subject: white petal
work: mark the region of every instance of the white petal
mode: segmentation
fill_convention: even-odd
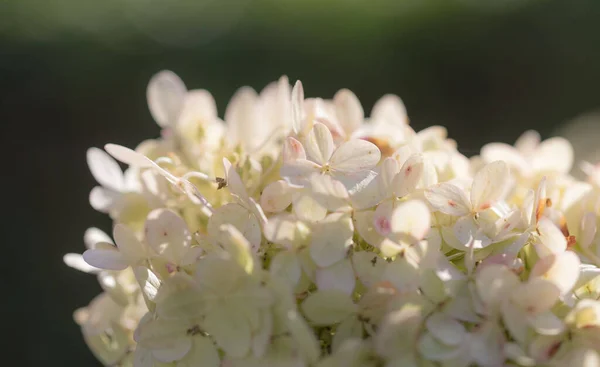
[[[410,200],[399,205],[394,211],[391,218],[391,229],[393,233],[408,235],[412,239],[422,240],[425,237],[430,228],[430,213],[428,207],[422,201],[416,200]]]
[[[405,106],[401,99],[396,95],[390,94],[386,94],[379,99],[372,108],[371,114],[371,118],[377,120],[382,120],[388,123],[399,124],[408,124],[408,119]]]
[[[534,130],[528,130],[519,137],[515,143],[515,148],[523,154],[528,156],[534,153],[535,150],[538,146],[540,144],[541,138],[538,132]]]
[[[149,213],[145,225],[145,238],[147,242],[157,253],[175,264],[179,264],[191,243],[191,235],[185,221],[177,214],[171,210],[167,209],[156,209]]]
[[[249,199],[246,188],[240,176],[237,172],[235,168],[227,158],[223,158],[223,164],[226,175],[227,186],[234,197],[238,198],[241,204],[245,206],[248,205]]]
[[[353,217],[355,226],[358,233],[362,238],[366,242],[372,246],[379,248],[385,237],[381,235],[379,231],[375,227],[374,221],[375,211],[371,210],[365,211],[359,211],[355,212]]]
[[[347,89],[340,89],[334,96],[333,100],[335,105],[337,118],[339,122],[343,127],[345,132],[349,135],[359,127],[363,122],[364,116],[364,112],[359,100],[354,93]]]
[[[236,305],[232,304],[228,307],[214,308],[206,317],[203,326],[208,333],[214,338],[218,346],[222,348],[230,357],[243,357],[249,352],[251,345],[251,331],[250,326],[247,321],[240,312],[235,311]],[[239,307],[243,305],[237,305]]]
[[[362,322],[356,317],[348,317],[337,326],[333,337],[332,344],[332,350],[334,353],[339,351],[341,348],[345,347],[344,342],[354,340],[361,340],[363,336],[363,329]],[[355,367],[360,366],[356,362],[361,363],[353,359],[352,362],[347,362],[349,363],[355,363],[351,366]],[[351,358],[355,358],[355,356],[350,356]],[[343,364],[348,365],[350,364]]]
[[[462,324],[450,317],[440,312],[437,312],[427,318],[426,325],[427,328],[434,338],[446,345],[453,346],[457,346],[461,344],[466,334],[466,329]]]
[[[504,302],[501,304],[502,310],[502,316],[503,322],[509,333],[520,345],[524,345],[529,333],[529,325],[526,311],[511,302]]]
[[[191,349],[184,358],[177,362],[177,367],[194,367],[198,366],[213,367],[217,367],[221,366],[219,354],[213,342],[207,337],[197,336],[191,339],[193,343]]]
[[[561,230],[549,219],[543,216],[539,221],[537,227],[539,235],[538,241],[534,244],[537,254],[542,257],[552,254],[557,254],[565,251],[567,247],[567,242]]]
[[[547,310],[547,312],[540,313],[529,318],[529,320],[533,328],[539,333],[543,335],[557,335],[564,331],[565,327],[563,321],[551,312]]]
[[[327,208],[325,207],[310,194],[310,192],[303,192],[296,195],[296,196],[293,200],[293,212],[299,220],[310,222],[315,222],[324,219],[327,214]]]
[[[454,233],[459,242],[467,248],[478,249],[484,248],[488,246],[492,243],[491,239],[485,235],[474,220],[472,216],[466,216],[457,220],[453,228]]]
[[[267,212],[277,213],[286,209],[292,203],[292,196],[295,190],[284,180],[280,180],[271,183],[265,187],[261,195],[260,202],[261,207]]]
[[[550,281],[540,278],[534,278],[525,283],[524,283],[515,288],[511,296],[511,300],[519,307],[530,315],[534,315],[549,310],[557,301],[560,295],[560,289]]]
[[[422,177],[424,167],[423,156],[419,154],[414,154],[404,164],[397,175],[394,178],[392,184],[394,194],[398,197],[402,197],[414,191]]]
[[[124,189],[124,180],[123,173],[117,162],[113,158],[103,151],[97,148],[89,148],[87,152],[87,162],[92,174],[98,183],[104,187],[112,190],[118,192]]]
[[[206,90],[200,89],[195,90],[191,90],[186,94],[181,112],[178,121],[178,129],[180,132],[182,128],[186,128],[204,126],[214,123],[217,118],[217,109],[215,101],[211,93]]]
[[[306,227],[293,215],[288,213],[283,213],[283,214],[275,216],[269,218],[267,222],[264,226],[264,235],[266,239],[274,243],[291,249],[301,245],[306,239],[306,232],[301,229]]]
[[[359,252],[354,252],[352,258],[352,263],[355,274],[362,284],[370,288],[381,280],[381,278],[385,269],[385,260],[376,254],[366,251],[361,251]]]
[[[254,89],[247,87],[243,87],[238,89],[228,104],[225,113],[224,118],[227,125],[227,139],[234,144],[241,144],[245,150],[250,150],[255,149],[260,142],[264,140],[265,136],[265,124],[260,124],[256,123],[259,117],[258,100],[258,96]]]
[[[68,266],[75,269],[87,273],[91,273],[93,274],[103,270],[90,265],[84,260],[82,254],[69,253],[63,256],[63,262]]]
[[[110,249],[106,248],[104,249],[92,249],[86,250],[83,254],[83,259],[90,265],[97,268],[109,270],[122,270],[126,269],[129,265],[127,261],[120,252],[115,249]]]
[[[151,167],[155,164],[148,158],[142,154],[136,152],[126,147],[114,144],[106,144],[104,148],[110,155],[119,161],[123,163],[127,164],[131,166],[144,167]]]
[[[377,146],[365,140],[355,139],[344,143],[336,149],[331,157],[330,162],[332,169],[344,173],[351,173],[371,169],[380,161],[381,154]]]
[[[484,303],[490,307],[494,307],[507,297],[520,282],[518,276],[511,271],[505,266],[494,264],[487,266],[478,271],[476,279],[476,286],[479,296]]]
[[[89,198],[90,205],[96,210],[100,212],[107,213],[115,207],[121,195],[120,193],[99,186],[95,186],[90,193]]]
[[[300,265],[299,259],[295,253],[291,251],[281,251],[272,258],[269,268],[269,273],[273,276],[279,279],[285,280],[289,285],[293,287],[297,285],[300,279],[302,271]]]
[[[355,275],[351,263],[349,259],[345,259],[328,267],[317,269],[316,274],[316,284],[319,290],[337,290],[351,296],[355,286]]]
[[[345,319],[357,311],[357,307],[353,302],[350,296],[342,292],[333,290],[323,291],[319,290],[311,294],[304,301],[301,306],[307,319],[316,325],[329,325],[338,323]]]
[[[583,216],[581,220],[579,242],[580,246],[584,248],[588,248],[591,244],[596,236],[597,228],[596,224],[597,220],[595,213],[589,212]]]
[[[436,210],[448,215],[461,216],[468,214],[470,211],[470,205],[464,191],[457,186],[449,183],[442,183],[429,188],[424,193],[425,197],[433,207]]]
[[[113,236],[120,252],[130,265],[135,265],[146,258],[147,253],[143,245],[136,237],[134,232],[122,224],[118,224],[114,227]]]
[[[342,183],[334,179],[328,175],[321,175],[314,173],[309,178],[311,194],[317,202],[330,211],[335,211],[347,205],[347,202],[349,195],[346,189]]]
[[[570,171],[573,163],[574,155],[573,149],[569,141],[561,137],[555,137],[544,141],[537,147],[535,154],[532,157],[532,165],[537,172],[546,171],[557,172],[565,174]]]
[[[298,135],[302,133],[303,128],[302,124],[304,119],[304,92],[302,83],[298,80],[294,85],[292,92],[292,117],[293,127],[294,133]]]
[[[323,165],[327,163],[331,157],[334,149],[334,142],[330,130],[324,125],[320,123],[315,123],[312,129],[306,139],[305,146],[307,157],[320,165]]]
[[[315,224],[312,235],[310,249],[310,255],[317,265],[321,267],[327,267],[342,259],[346,256],[347,249],[352,245],[352,238],[354,230],[351,218],[347,214],[339,213],[332,213],[321,221]]]
[[[524,156],[516,148],[504,143],[490,143],[481,148],[481,155],[484,161],[488,163],[501,160],[505,161],[510,166],[515,168],[519,174],[524,175],[531,174],[528,171],[530,167]]]
[[[418,342],[418,351],[427,359],[433,361],[442,361],[450,359],[456,357],[461,351],[461,349],[454,347],[445,345],[439,342],[429,333],[424,333],[420,338]]]
[[[567,294],[575,285],[579,276],[580,260],[578,256],[573,251],[566,251],[557,255],[552,254],[539,259],[535,264],[530,274],[530,277],[541,277],[554,283],[560,290],[562,295]]]
[[[183,105],[184,100],[187,90],[183,82],[177,75],[170,71],[165,70],[158,73],[152,77],[147,88],[147,100],[150,111],[155,121],[163,128],[175,123]]]
[[[297,159],[297,160],[283,164],[280,171],[280,175],[291,183],[297,185],[302,185],[307,178],[314,173],[318,173],[321,171],[321,167],[315,163],[311,161],[304,159]]]
[[[402,257],[398,256],[393,262],[387,264],[381,280],[388,281],[401,293],[408,293],[416,291],[419,285],[419,264],[407,257]]]
[[[213,238],[219,238],[220,227],[225,224],[231,224],[249,241],[253,249],[258,249],[261,242],[261,235],[260,224],[254,215],[246,209],[238,204],[234,203],[229,203],[217,208],[209,220],[207,230],[209,235]]]
[[[95,227],[91,227],[86,230],[84,234],[84,241],[86,248],[91,249],[95,247],[96,243],[102,242],[114,244],[113,243],[112,239],[103,231]]]
[[[381,183],[382,178],[381,178],[373,171],[363,171],[362,177],[356,182],[349,182],[345,179],[344,181],[350,195],[350,198],[353,208],[357,210],[363,210],[375,206],[389,195],[388,190],[383,190]]]
[[[484,210],[492,206],[506,193],[510,171],[506,163],[502,161],[495,161],[481,168],[474,177],[470,196],[471,200],[472,208],[477,211]]]

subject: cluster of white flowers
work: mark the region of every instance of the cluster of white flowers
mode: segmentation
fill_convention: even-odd
[[[88,164],[99,185],[90,192],[91,207],[110,215],[114,223],[112,237],[93,227],[84,234],[85,253],[64,256],[68,266],[96,275],[104,291],[74,316],[95,356],[106,366],[164,367],[169,366],[245,367],[482,366],[600,366],[600,235],[596,230],[600,220],[600,166],[582,163],[589,182],[581,182],[569,175],[573,162],[572,146],[561,137],[541,141],[536,131],[525,132],[513,146],[501,143],[486,144],[479,155],[469,159],[460,153],[441,125],[416,132],[410,127],[402,100],[393,94],[380,98],[367,118],[356,95],[344,88],[331,99],[306,98],[300,81],[292,88],[285,76],[258,93],[248,87],[241,88],[230,102],[221,121],[211,94],[204,90],[188,90],[176,75],[165,70],[152,78],[146,91],[151,114],[162,129],[161,138],[142,142],[135,150],[112,144],[88,150]],[[129,166],[124,173],[117,161]]]

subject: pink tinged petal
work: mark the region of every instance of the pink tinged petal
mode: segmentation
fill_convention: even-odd
[[[356,281],[353,269],[349,259],[345,259],[328,267],[316,269],[316,284],[319,290],[338,290],[350,296],[353,292]]]
[[[330,130],[324,125],[320,123],[315,123],[312,129],[308,135],[305,142],[305,149],[308,158],[320,165],[325,165],[330,159],[335,147]]]
[[[361,103],[355,94],[351,91],[347,89],[340,89],[334,96],[333,100],[335,107],[337,119],[347,135],[349,135],[359,127],[362,125],[364,118],[364,112]]]
[[[540,181],[536,190],[533,201],[531,204],[532,206],[531,214],[530,225],[537,223],[542,216],[546,206],[547,192],[546,194],[547,180],[544,175]]]
[[[271,183],[265,187],[261,195],[260,202],[261,207],[267,212],[276,213],[285,210],[291,203],[293,194],[295,190],[284,180],[280,180]]]
[[[388,200],[383,202],[377,206],[373,216],[372,223],[373,228],[382,236],[388,236],[392,231],[391,222],[392,214],[394,210],[394,203]]]
[[[560,290],[562,295],[567,294],[575,285],[579,276],[580,260],[578,256],[572,251],[566,251],[559,254],[552,254],[544,257],[538,260],[530,273],[530,277],[539,277],[553,282]]]
[[[117,162],[109,155],[103,151],[97,148],[89,148],[87,152],[87,163],[92,174],[98,183],[104,187],[112,190],[118,192],[122,191],[124,188],[124,180],[123,173]]]
[[[96,244],[100,242],[109,243],[113,244],[112,239],[103,231],[95,227],[91,227],[86,230],[84,234],[84,242],[87,249],[91,249],[95,247]]]
[[[555,137],[544,141],[537,147],[535,154],[532,157],[532,164],[534,169],[539,172],[549,171],[552,172],[557,172],[565,174],[569,172],[573,164],[574,154],[572,146],[569,141],[561,137]]]
[[[547,311],[556,303],[560,296],[560,289],[551,281],[540,278],[534,278],[525,283],[521,284],[513,290],[511,297],[511,301],[522,310],[531,316]]]
[[[414,191],[422,177],[424,167],[423,156],[419,154],[414,154],[404,164],[397,175],[394,178],[392,184],[394,195],[398,197],[402,197]]]
[[[102,248],[104,249],[94,249],[86,250],[83,254],[83,258],[85,262],[92,266],[100,269],[113,270],[122,270],[126,269],[129,265],[127,261],[123,255],[116,249]]]
[[[97,186],[92,189],[89,195],[89,202],[92,207],[96,210],[103,213],[107,213],[116,207],[121,194],[115,191],[98,186]]]
[[[381,158],[381,154],[378,147],[372,143],[359,139],[357,140],[351,140],[342,144],[335,151],[331,157],[330,162],[331,168],[342,173],[352,173],[370,169],[377,165]]]
[[[381,244],[385,238],[375,227],[374,221],[375,215],[375,211],[371,210],[365,211],[359,211],[355,212],[353,217],[354,221],[354,225],[358,233],[362,238],[366,242],[372,246],[379,248]]]
[[[537,226],[538,238],[534,245],[538,256],[542,257],[554,254],[558,254],[564,252],[567,247],[567,242],[563,233],[551,220],[543,216],[539,221]]]
[[[134,232],[122,224],[118,224],[114,227],[113,236],[119,250],[124,257],[132,266],[137,265],[141,261],[146,258],[147,253],[143,245],[137,238]]]
[[[457,186],[449,183],[442,183],[427,189],[424,193],[425,197],[435,210],[442,212],[442,213],[454,216],[462,216],[468,214],[470,211],[470,204],[463,190]]]
[[[488,143],[481,150],[481,156],[485,162],[492,162],[501,160],[506,162],[510,166],[516,169],[519,174],[526,176],[530,174],[530,168],[529,164],[522,153],[515,148],[505,143]]]
[[[181,110],[187,91],[186,87],[181,79],[171,71],[165,70],[154,75],[151,79],[147,88],[147,102],[152,116],[159,126],[164,128],[175,124]]]
[[[312,259],[320,267],[327,267],[343,259],[346,255],[348,249],[353,243],[352,238],[354,231],[352,221],[349,215],[342,213],[332,213],[325,218],[314,225],[309,251]]]
[[[292,89],[291,97],[292,99],[291,103],[292,109],[292,122],[293,130],[296,135],[301,134],[302,130],[302,125],[305,117],[304,106],[304,92],[302,83],[298,80],[294,85]]]
[[[68,253],[63,256],[63,262],[68,266],[72,268],[83,272],[88,273],[94,274],[100,272],[102,269],[89,265],[84,259],[82,255],[73,253]]]
[[[388,123],[392,123],[400,125],[408,124],[408,119],[405,106],[402,100],[396,95],[390,94],[386,94],[377,101],[373,107],[371,114],[371,118],[378,121],[382,120]]]
[[[149,213],[145,225],[145,238],[147,242],[156,252],[167,260],[178,264],[182,260],[183,256],[191,244],[191,235],[185,221],[177,214],[171,210],[167,209],[156,209]]]
[[[470,195],[472,208],[476,211],[482,211],[491,207],[506,194],[510,176],[510,171],[506,163],[502,161],[495,161],[481,168],[474,177]]]
[[[431,225],[431,217],[429,209],[425,203],[419,200],[411,200],[403,203],[394,209],[391,218],[391,229],[393,233],[407,236],[412,240],[422,240],[427,234]]]
[[[529,355],[535,359],[539,363],[549,362],[556,353],[560,348],[563,342],[563,336],[555,336],[539,335],[532,340],[528,347]]]
[[[588,212],[582,217],[581,221],[579,238],[579,245],[584,248],[588,248],[592,243],[596,235],[597,229],[596,223],[597,221],[596,214],[592,212]]]
[[[289,163],[295,161],[299,159],[306,159],[306,153],[304,148],[302,144],[296,139],[292,137],[288,137],[284,142],[282,150],[283,163]]]
[[[565,326],[562,320],[555,315],[551,311],[541,313],[537,314],[529,318],[529,321],[534,330],[540,334],[545,335],[557,335],[561,333],[565,330]]]

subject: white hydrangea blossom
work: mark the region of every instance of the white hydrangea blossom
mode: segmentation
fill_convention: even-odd
[[[150,112],[162,131],[159,139],[147,140],[134,149],[111,144],[87,151],[88,166],[99,185],[90,193],[90,205],[113,218],[112,238],[96,227],[85,231],[85,252],[64,255],[68,266],[97,276],[104,292],[73,315],[91,351],[105,366],[160,367],[261,367],[485,366],[600,366],[600,168],[587,162],[580,163],[589,180],[583,183],[570,176],[574,158],[570,144],[560,137],[542,141],[536,132],[528,131],[514,144],[488,143],[477,157],[465,158],[440,125],[417,132],[410,127],[402,99],[390,94],[379,99],[368,118],[356,94],[343,88],[332,99],[306,98],[300,81],[292,87],[284,76],[258,93],[245,86],[235,94],[220,121],[213,97],[205,90],[189,90],[173,72],[162,71],[150,80],[147,95]],[[128,166],[124,173],[117,161]]]

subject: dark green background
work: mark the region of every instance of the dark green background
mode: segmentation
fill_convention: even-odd
[[[4,333],[14,351],[5,355],[26,366],[96,366],[96,362],[86,348],[71,315],[73,310],[88,303],[100,290],[94,278],[63,266],[62,253],[83,251],[82,234],[89,225],[109,229],[109,220],[89,207],[86,199],[94,183],[84,161],[87,147],[113,142],[132,146],[159,133],[148,112],[145,97],[146,84],[152,74],[167,67],[180,75],[189,87],[206,88],[215,95],[220,111],[238,86],[249,85],[259,88],[283,74],[303,81],[308,96],[330,96],[341,87],[351,88],[361,99],[367,111],[381,94],[394,92],[404,99],[413,125],[417,130],[433,124],[445,124],[465,154],[474,154],[486,141],[513,141],[525,129],[536,128],[547,138],[557,126],[581,113],[600,108],[600,1],[505,1],[332,1],[323,5],[315,1],[223,1],[202,9],[174,0],[167,6],[153,0],[91,2],[62,0],[38,5],[33,0],[9,1],[0,4],[0,118],[3,158],[3,284]]]

